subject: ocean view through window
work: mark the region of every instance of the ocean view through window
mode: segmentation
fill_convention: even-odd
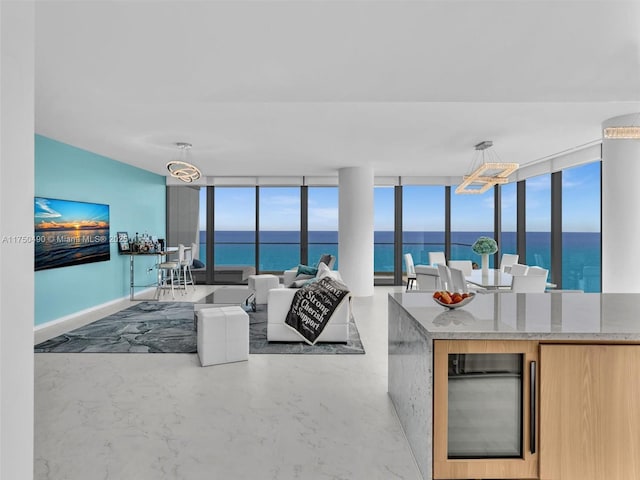
[[[216,267],[235,266],[255,266],[255,187],[216,187],[214,191],[214,262]],[[206,241],[206,234],[201,233],[201,241]],[[219,280],[214,269],[214,282]]]
[[[551,262],[551,174],[545,174],[526,179],[526,264],[532,266],[538,266],[549,270],[548,279],[552,279]],[[519,263],[523,263],[521,258]]]
[[[472,251],[471,246],[479,236],[494,237],[494,204],[495,192],[493,187],[482,194],[466,195],[453,194],[451,200],[451,249],[450,260],[470,260],[481,265],[481,256]],[[494,269],[494,255],[489,255],[489,267]]]
[[[260,187],[259,194],[259,256],[260,260],[259,272],[281,272],[289,268],[297,266],[300,262],[300,217],[301,199],[299,187]]]
[[[313,265],[322,254],[329,253],[338,257],[338,188],[331,186],[306,187],[306,202],[301,187],[250,187],[206,187],[201,189],[200,242],[200,259],[206,264],[207,192],[214,193],[213,231],[215,264],[219,266],[249,266],[263,272],[279,273],[300,263],[304,254],[308,263]],[[411,253],[416,265],[427,264],[429,251],[445,251],[445,186],[409,185],[402,187],[375,187],[374,192],[374,267],[376,284],[395,282],[406,268],[402,261],[401,272],[395,272],[395,255]],[[562,279],[554,279],[563,288],[597,292],[601,289],[600,161],[563,170],[562,195]],[[513,183],[501,186],[499,247],[501,253],[521,253],[520,262],[551,269],[551,174],[526,179],[526,255],[517,251],[517,185]],[[480,263],[479,257],[471,251],[471,245],[480,236],[494,237],[494,188],[482,196],[451,196],[451,233],[450,260],[466,259]],[[398,238],[394,231],[395,217],[398,213],[402,219],[402,231]],[[398,188],[402,196],[402,207],[396,212],[395,197]],[[260,242],[256,243],[256,213],[260,218]],[[308,230],[304,236],[301,222],[306,222]],[[256,252],[259,247],[260,264],[256,266]],[[396,239],[401,239],[402,245],[395,245]],[[259,205],[255,204],[259,192]]]
[[[441,186],[403,186],[402,215],[403,233],[402,231],[403,253],[411,253],[415,265],[428,264],[428,251],[444,251],[445,247],[444,243],[445,237],[444,231],[445,219],[445,189]],[[403,265],[403,270],[406,271],[406,265]]]
[[[601,292],[601,226],[600,222],[601,210],[600,180],[601,172],[601,162],[594,162],[587,164],[563,170],[562,175],[562,216],[563,220],[562,231],[562,285],[564,289],[579,289],[588,292]]]
[[[388,186],[378,187],[374,187],[374,281],[393,282],[394,273],[395,269],[394,264],[394,251],[395,247],[394,230],[395,192],[393,187]]]
[[[308,187],[308,263],[314,266],[322,254],[330,254],[337,258],[333,268],[337,270],[339,268],[338,247],[338,187]]]

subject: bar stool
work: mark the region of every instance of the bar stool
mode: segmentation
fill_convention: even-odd
[[[159,281],[156,294],[159,300],[161,290],[171,289],[172,298],[175,299],[175,293],[174,289],[176,282],[180,284],[180,271],[181,267],[179,261],[166,261],[158,264],[157,268],[159,269]],[[174,280],[174,272],[176,276]]]
[[[186,293],[186,289],[189,284],[193,286],[193,290],[195,291],[195,286],[192,275],[191,271],[191,267],[193,263],[193,245],[190,249],[186,249],[183,244],[179,244],[178,249],[178,256],[180,265],[180,269],[182,270],[182,284],[184,288],[184,292]]]

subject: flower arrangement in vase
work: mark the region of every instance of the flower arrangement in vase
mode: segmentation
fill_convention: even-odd
[[[471,247],[474,253],[481,255],[481,266],[483,275],[488,275],[488,267],[489,263],[488,256],[489,254],[493,254],[497,252],[498,248],[497,244],[495,240],[489,237],[481,236],[474,243]]]

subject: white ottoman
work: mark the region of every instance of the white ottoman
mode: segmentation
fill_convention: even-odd
[[[250,291],[253,291],[254,295],[253,304],[267,304],[268,294],[269,290],[275,288],[279,288],[279,280],[278,276],[270,274],[262,274],[258,275],[250,275],[248,278],[248,286]]]
[[[197,320],[197,349],[201,364],[203,366],[234,362],[248,360],[249,346],[249,315],[240,307],[234,306],[216,307],[201,309],[196,312]]]

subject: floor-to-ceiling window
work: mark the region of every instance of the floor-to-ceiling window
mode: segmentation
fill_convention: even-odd
[[[473,252],[471,247],[478,237],[483,236],[494,237],[494,189],[492,188],[481,194],[458,194],[452,193],[451,198],[451,249],[450,260],[470,260],[480,265],[481,261],[481,256]],[[489,258],[491,268],[493,268],[493,254]]]
[[[207,195],[208,187],[201,187],[199,193],[199,205],[198,238],[198,252],[194,254],[193,258],[200,260],[204,265],[208,264],[206,243],[207,225]]]
[[[531,266],[538,266],[551,270],[551,174],[545,174],[536,177],[532,177],[526,180],[526,263]],[[548,277],[551,278],[551,271]]]
[[[308,238],[308,263],[313,265],[317,262],[321,255],[328,253],[334,255],[337,259],[338,253],[338,187],[308,187],[308,206],[307,210]],[[333,268],[337,270],[339,260],[338,258]]]
[[[299,187],[259,187],[259,272],[281,272],[289,268],[294,267],[300,263],[300,214],[301,204]]]
[[[445,195],[443,186],[402,186],[402,220],[403,230],[402,234],[403,254],[411,253],[415,264],[428,264],[428,252],[433,251],[444,252],[445,248]],[[403,262],[403,271],[407,270]]]
[[[601,288],[601,225],[600,221],[601,205],[601,190],[600,186],[601,168],[601,162],[596,162],[567,169],[562,171],[562,289],[579,289],[588,292],[599,292]]]
[[[395,202],[394,197],[395,193],[393,187],[374,187],[374,280],[379,283],[384,283],[393,282],[394,276],[394,234]]]
[[[338,187],[317,186],[303,189],[299,187],[259,187],[259,202],[256,206],[256,186],[243,187],[204,187],[200,189],[200,247],[198,258],[208,266],[210,249],[206,248],[207,226],[213,230],[207,234],[213,239],[215,266],[253,266],[259,271],[279,273],[300,263],[301,253],[308,256],[307,263],[314,264],[323,252],[338,255]],[[445,186],[407,185],[401,187],[402,212],[396,212],[396,192],[393,187],[374,187],[374,267],[376,284],[387,284],[397,281],[407,266],[401,261],[400,271],[396,272],[397,255],[411,252],[415,264],[428,264],[428,251],[445,251],[446,201]],[[600,207],[600,162],[562,170],[562,246],[562,288],[600,291],[601,262]],[[551,269],[551,173],[525,179],[526,252],[517,252],[516,232],[518,207],[515,182],[501,186],[499,246],[502,253],[521,253],[520,262]],[[494,188],[481,195],[452,195],[449,207],[451,231],[450,259],[468,259],[480,263],[479,256],[471,252],[471,245],[479,235],[494,236]],[[213,193],[213,223],[207,223],[207,194]],[[402,215],[402,232],[394,231],[398,214]],[[256,207],[259,213],[259,242],[256,243]],[[302,225],[307,225],[307,236],[301,234]],[[307,212],[300,212],[306,197]],[[398,250],[401,240],[402,252]]]
[[[516,183],[511,183],[501,186],[501,223],[499,244],[501,254],[517,254],[517,240],[516,236],[517,228],[517,202]]]
[[[216,269],[214,273],[214,282],[226,282],[224,266],[255,266],[255,235],[256,229],[255,222],[255,187],[215,187],[214,192],[214,261]]]

